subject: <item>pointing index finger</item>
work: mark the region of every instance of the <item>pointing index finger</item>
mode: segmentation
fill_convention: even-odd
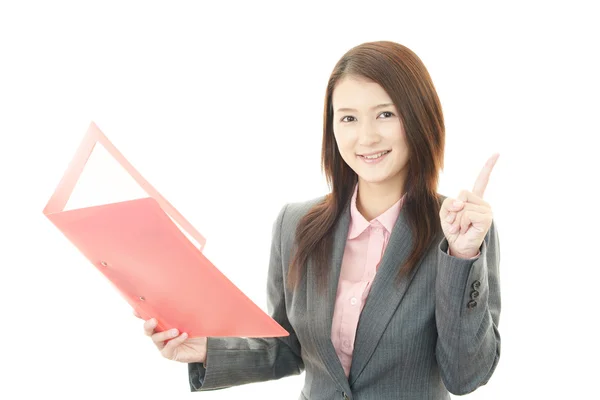
[[[491,172],[499,156],[499,153],[496,153],[490,157],[482,169],[474,185],[472,192],[479,197],[483,199],[484,192],[488,183]]]

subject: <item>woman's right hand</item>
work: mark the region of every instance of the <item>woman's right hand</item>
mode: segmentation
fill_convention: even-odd
[[[156,324],[156,318],[152,318],[144,322],[144,333],[151,338],[154,343],[163,356],[168,359],[185,363],[202,362],[206,362],[207,344],[207,337],[199,337],[189,338],[185,332],[181,334],[175,329],[159,332],[155,332]],[[140,315],[134,311],[135,316],[142,319]]]

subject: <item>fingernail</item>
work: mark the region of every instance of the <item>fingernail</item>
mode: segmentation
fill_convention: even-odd
[[[181,337],[185,339],[186,337],[187,339],[187,333],[184,332],[181,336]]]
[[[453,204],[455,207],[459,207],[463,205],[463,202],[459,200],[455,200]]]
[[[174,337],[177,336],[178,332],[177,329],[173,329],[170,331],[170,335]]]

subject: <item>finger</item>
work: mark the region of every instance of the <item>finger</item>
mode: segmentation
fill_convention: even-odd
[[[464,203],[461,210],[456,212],[452,211],[447,213],[446,222],[450,224],[454,224],[458,225],[460,220],[465,212],[470,211],[476,212],[483,213],[491,212],[491,208],[486,206],[469,203]]]
[[[455,205],[454,204],[455,200],[458,200],[453,198],[447,197],[443,202],[440,211],[440,218],[441,220],[445,220],[448,218],[449,214],[455,213],[460,210],[461,210],[464,205],[465,204]]]
[[[452,233],[457,234],[462,234],[467,231],[470,224],[470,220],[469,219],[466,211],[461,211],[461,212],[457,214],[455,220],[449,230],[451,234]]]
[[[185,332],[180,335],[169,341],[161,352],[163,356],[167,358],[172,359],[173,356],[177,347],[184,343],[188,336],[186,332]]]
[[[459,234],[463,234],[467,231],[468,231],[469,227],[471,224],[471,218],[470,218],[472,211],[465,211],[461,217],[459,224]]]
[[[440,220],[444,219],[447,223],[452,224],[455,220],[458,212],[460,212],[464,207],[466,203],[457,199],[451,198],[446,198],[442,205],[440,212]]]
[[[447,214],[445,220],[448,224],[452,224],[455,220],[457,215],[457,213],[452,211],[453,212],[447,212]]]
[[[166,331],[156,333],[151,336],[153,342],[159,344],[167,340],[171,339],[175,337],[179,334],[178,330],[174,328]]]
[[[157,322],[155,318],[152,318],[144,322],[143,328],[144,326],[144,332],[147,336],[151,336],[154,334],[154,330],[156,326]]]
[[[461,190],[458,196],[457,195],[457,200],[459,200],[465,203],[469,203],[478,205],[482,205],[488,207],[490,207],[489,203],[488,203],[480,197],[473,193],[466,190]]]
[[[456,232],[463,233],[467,230],[470,223],[464,222],[463,216],[468,212],[480,213],[481,214],[491,213],[491,208],[485,206],[469,203],[465,203],[462,210],[456,213],[457,214],[453,221],[448,221],[456,230]],[[453,230],[451,233],[455,233]]]
[[[486,204],[476,204],[468,202],[463,206],[463,208],[459,213],[463,212],[472,211],[472,212],[485,213],[491,212],[491,207],[489,207],[486,202]]]
[[[460,233],[463,234],[469,229],[470,225],[477,223],[485,224],[492,218],[491,214],[487,213],[482,213],[474,211],[466,211],[462,216],[460,222]]]
[[[499,156],[499,153],[496,153],[490,157],[482,169],[474,185],[473,189],[473,193],[480,198],[483,198],[485,190],[489,180],[490,175],[495,164]]]

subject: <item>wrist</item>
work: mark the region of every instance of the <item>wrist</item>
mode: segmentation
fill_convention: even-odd
[[[469,259],[474,258],[479,255],[479,251],[475,252],[467,253],[461,253],[453,250],[449,247],[448,251],[449,255],[450,255],[457,258],[465,259]]]

